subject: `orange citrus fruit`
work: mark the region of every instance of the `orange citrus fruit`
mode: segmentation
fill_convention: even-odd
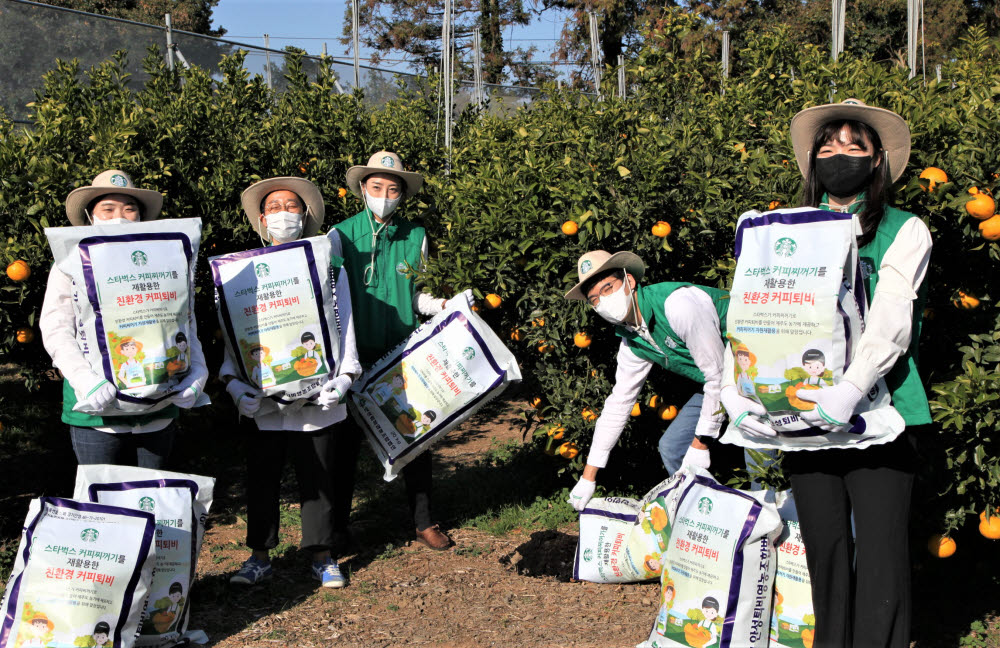
[[[7,276],[13,281],[19,282],[25,280],[30,277],[31,272],[30,267],[24,260],[16,260],[8,265],[6,271]]]
[[[782,203],[781,202],[777,200],[772,200],[768,205],[767,210],[770,211],[776,209],[780,207]]]
[[[585,421],[590,422],[595,420],[599,417],[593,410],[586,406],[582,411],[582,416]]]
[[[995,215],[987,219],[981,221],[978,228],[985,239],[992,241],[1000,240],[1000,215]]]
[[[542,340],[536,349],[540,353],[547,353],[553,349],[553,345],[552,345]]]
[[[510,339],[514,341],[521,341],[524,336],[523,332],[520,329],[516,328],[511,330]]]
[[[559,440],[564,437],[565,429],[562,425],[557,425],[549,429],[547,433],[549,437],[550,436],[554,439]]]
[[[658,408],[662,400],[659,395],[654,394],[649,400],[647,404],[649,407],[654,409]]]
[[[942,184],[948,182],[948,176],[942,169],[934,167],[929,167],[921,172],[919,178],[928,180],[928,186],[925,188],[921,182],[921,190],[933,192],[935,188],[938,184]]]
[[[953,304],[958,308],[965,309],[976,309],[980,304],[980,300],[974,296],[967,294],[962,291],[958,291],[959,299],[953,300]]]
[[[670,224],[664,221],[658,221],[651,229],[652,234],[657,237],[662,238],[668,236],[671,232],[671,228]]]
[[[676,416],[678,412],[676,406],[672,405],[668,406],[664,404],[657,407],[657,413],[662,420],[673,420]]]
[[[536,396],[528,402],[533,408],[538,409],[541,407],[543,401],[541,397]]]
[[[575,222],[567,220],[562,224],[561,229],[562,233],[568,236],[575,235],[578,231],[578,226]]]
[[[954,540],[950,537],[939,534],[935,534],[930,537],[928,541],[927,547],[930,553],[936,557],[945,558],[949,557],[955,553],[957,546]]]
[[[493,309],[497,308],[501,305],[502,301],[501,297],[499,295],[492,293],[486,295],[486,301],[489,308]]]
[[[539,318],[532,320],[532,326],[535,327],[542,327],[546,324],[544,318],[539,317]]]
[[[16,338],[18,343],[26,344],[32,342],[34,338],[34,333],[32,329],[27,327],[23,327],[16,330]]]
[[[577,446],[574,442],[565,442],[559,446],[558,451],[559,455],[567,459],[572,459],[579,454],[579,450]]]
[[[577,347],[581,348],[585,348],[591,345],[592,340],[587,332],[579,332],[574,335],[574,343]]]
[[[965,205],[966,211],[972,216],[978,219],[983,220],[990,218],[994,215],[996,206],[993,198],[976,187],[971,187],[968,192],[973,196]]]
[[[636,417],[640,416],[642,411],[641,405],[637,401],[633,406],[631,412],[631,416]]]
[[[994,516],[986,517],[986,513],[984,512],[980,514],[981,521],[979,527],[979,531],[984,537],[995,540],[1000,539],[1000,517]]]
[[[338,197],[340,198],[344,198],[346,197],[348,192],[347,189],[343,188],[339,188],[338,191]]]

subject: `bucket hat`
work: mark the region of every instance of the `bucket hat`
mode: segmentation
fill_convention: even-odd
[[[625,251],[618,252],[614,254],[601,250],[596,250],[583,254],[577,262],[578,275],[579,281],[572,289],[565,294],[565,299],[572,300],[585,300],[586,296],[582,290],[583,284],[591,278],[606,270],[613,269],[624,269],[627,273],[631,274],[638,280],[643,276],[645,268],[643,261],[635,254]]]
[[[257,182],[248,187],[241,195],[241,203],[253,229],[263,238],[267,239],[266,228],[261,221],[261,203],[266,196],[275,191],[285,190],[295,193],[307,205],[307,210],[303,217],[303,227],[302,238],[308,238],[316,235],[322,226],[325,215],[325,207],[321,193],[314,183],[304,178],[286,176],[268,178]]]
[[[65,210],[71,224],[75,226],[88,225],[87,218],[84,211],[93,200],[101,196],[109,194],[122,194],[132,196],[144,206],[141,220],[148,221],[157,219],[162,208],[163,196],[158,191],[141,189],[136,188],[130,176],[122,170],[113,169],[104,171],[94,178],[91,185],[77,188],[69,193],[65,202]]]
[[[824,124],[834,121],[845,120],[853,120],[867,124],[878,134],[887,158],[893,182],[897,181],[904,171],[910,155],[911,143],[910,131],[906,122],[900,115],[892,111],[867,105],[859,99],[850,98],[838,103],[821,105],[802,110],[791,119],[790,134],[797,162],[803,177],[807,174],[812,144],[816,133]]]
[[[395,153],[387,151],[378,151],[370,157],[367,165],[356,165],[349,168],[346,174],[347,187],[359,198],[363,198],[360,186],[365,177],[375,173],[385,173],[395,175],[401,178],[405,187],[404,196],[408,199],[419,191],[423,183],[423,177],[418,173],[405,171],[400,157]]]

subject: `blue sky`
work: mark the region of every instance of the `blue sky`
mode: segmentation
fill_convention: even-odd
[[[265,31],[270,37],[270,47],[280,49],[288,45],[299,47],[312,54],[320,54],[325,40],[330,55],[336,57],[348,57],[348,46],[339,43],[347,7],[351,0],[221,0],[212,13],[215,28],[221,26],[227,30],[225,38],[250,44],[262,46]],[[561,31],[563,18],[552,10],[541,16],[536,16],[530,26],[508,28],[504,34],[505,46],[537,46],[536,59],[547,59]],[[409,69],[406,63],[397,63],[394,67],[385,62],[379,66],[403,71]],[[402,52],[387,54],[385,58],[400,59],[404,57]],[[371,52],[362,47],[362,62],[367,59]]]

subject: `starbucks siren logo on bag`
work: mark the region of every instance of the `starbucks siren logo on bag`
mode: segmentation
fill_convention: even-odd
[[[140,510],[149,512],[153,512],[155,508],[155,501],[151,497],[145,496],[140,499],[138,505]]]
[[[80,536],[82,540],[90,543],[96,542],[99,536],[99,532],[95,529],[91,528],[87,528],[82,532]]]
[[[137,250],[132,252],[131,256],[131,260],[134,265],[139,266],[146,266],[148,262],[148,258],[144,251]]]
[[[260,263],[255,266],[255,273],[257,277],[262,278],[268,277],[270,274],[270,269],[268,265],[264,263]]]

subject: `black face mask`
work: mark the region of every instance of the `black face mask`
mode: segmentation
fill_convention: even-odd
[[[873,156],[853,156],[842,154],[838,154],[828,157],[815,159],[815,172],[820,183],[830,195],[841,198],[854,196],[867,186],[872,175],[872,164]]]

